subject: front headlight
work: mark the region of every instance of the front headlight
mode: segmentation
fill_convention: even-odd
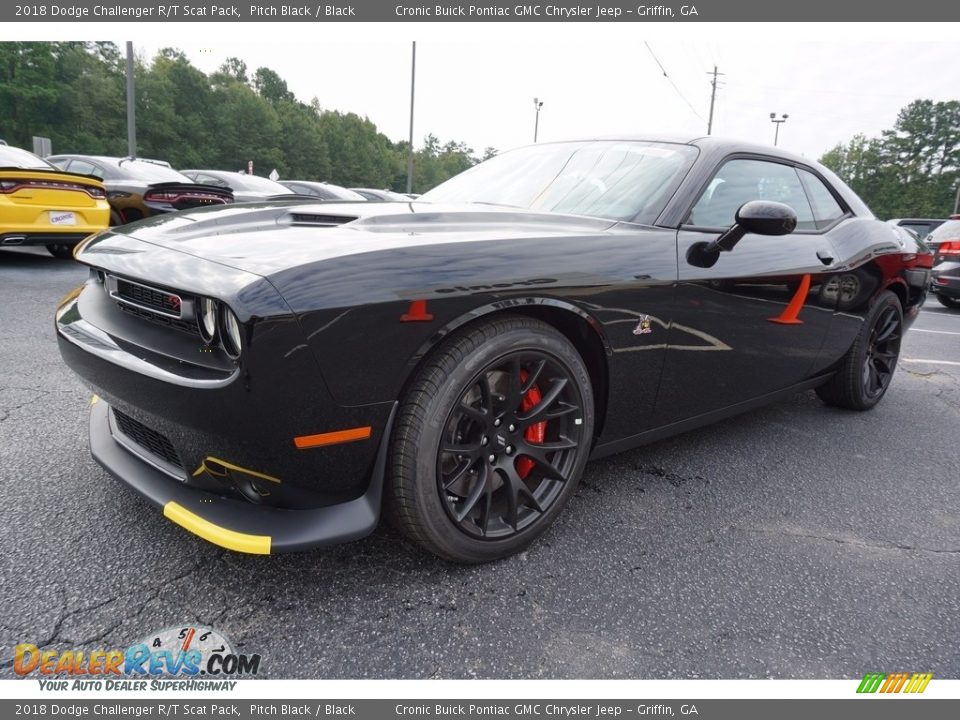
[[[223,329],[222,337],[224,350],[230,357],[235,359],[239,357],[242,349],[241,334],[240,324],[234,313],[228,308],[224,306],[222,311]]]
[[[216,333],[217,317],[217,305],[216,301],[209,298],[202,298],[200,304],[200,311],[198,323],[202,339],[209,344],[213,341]]]

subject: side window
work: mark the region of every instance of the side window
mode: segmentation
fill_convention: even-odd
[[[102,177],[102,172],[98,171],[94,165],[85,161],[73,159],[69,166],[69,171],[73,173],[87,175],[95,175],[98,177]]]
[[[304,195],[310,195],[325,198],[324,193],[313,187],[295,183],[290,183],[288,187],[292,192]]]
[[[793,208],[798,217],[798,229],[816,229],[813,212],[796,170],[790,166],[768,161],[749,159],[733,159],[723,165],[692,209],[687,222],[696,226],[714,228],[727,228],[733,225],[736,212],[744,203],[755,200],[766,200],[784,203]]]
[[[221,187],[226,187],[227,183],[219,178],[202,173],[193,173],[192,178],[198,183]]]
[[[846,213],[820,178],[802,168],[799,172],[806,187],[813,207],[814,216],[817,229],[822,229],[828,226],[845,215]]]

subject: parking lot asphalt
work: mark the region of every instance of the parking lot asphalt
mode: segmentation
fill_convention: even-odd
[[[56,301],[85,277],[84,269],[36,250],[0,250],[0,533],[0,677],[11,677],[14,645],[24,642],[64,649],[122,648],[160,628],[195,623],[213,626],[232,638],[242,652],[262,654],[262,675],[277,678],[745,678],[860,678],[865,672],[924,671],[939,677],[960,678],[960,315],[929,300],[906,340],[894,383],[883,403],[870,413],[853,413],[824,407],[811,391],[751,414],[590,464],[577,494],[553,528],[525,554],[496,564],[469,568],[448,565],[407,544],[387,526],[358,542],[306,554],[266,557],[229,554],[184,532],[101,470],[88,453],[86,420],[90,394],[60,361],[52,325]]]

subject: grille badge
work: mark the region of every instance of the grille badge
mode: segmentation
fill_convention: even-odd
[[[120,303],[148,312],[179,320],[191,320],[195,318],[195,301],[163,289],[130,280],[107,274],[104,281],[105,288],[110,297]]]

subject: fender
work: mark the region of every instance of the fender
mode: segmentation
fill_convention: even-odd
[[[498,314],[513,312],[520,314],[534,315],[530,311],[545,308],[563,313],[567,317],[585,322],[600,342],[603,354],[592,353],[596,361],[592,363],[590,357],[583,357],[595,380],[594,392],[596,415],[595,436],[599,437],[605,426],[608,403],[610,364],[614,357],[613,349],[601,323],[590,313],[578,305],[551,297],[535,296],[522,296],[499,300],[479,306],[453,319],[435,333],[407,360],[407,382],[416,375],[417,371],[427,355],[435,349],[449,334],[470,323]],[[603,367],[597,367],[601,362]]]
[[[604,353],[607,358],[613,358],[613,350],[600,322],[584,309],[574,304],[554,298],[537,296],[524,296],[500,300],[480,306],[459,316],[442,327],[427,340],[408,361],[408,367],[413,368],[417,365],[452,332],[467,324],[496,313],[504,313],[512,310],[521,311],[536,308],[548,307],[568,312],[586,322],[596,334],[604,349]]]

